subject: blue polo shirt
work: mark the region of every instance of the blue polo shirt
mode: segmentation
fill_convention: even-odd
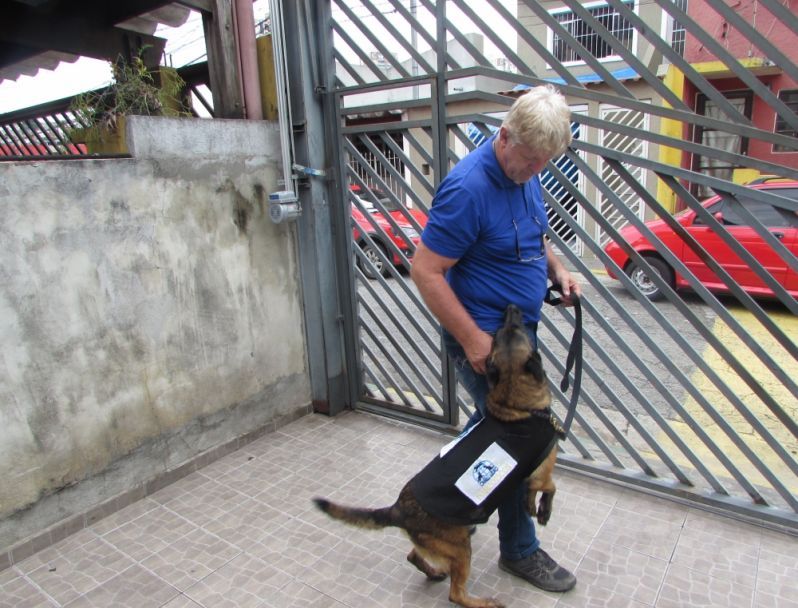
[[[538,321],[547,285],[547,265],[543,239],[548,223],[538,175],[523,185],[516,184],[503,173],[493,150],[493,138],[463,158],[442,181],[433,200],[427,224],[421,237],[426,247],[435,253],[459,261],[447,272],[447,281],[462,304],[482,330],[493,333],[502,325],[504,310],[510,302],[522,309],[525,324]]]

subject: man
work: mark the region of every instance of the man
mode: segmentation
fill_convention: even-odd
[[[492,335],[501,326],[504,310],[510,302],[521,308],[528,333],[536,345],[536,329],[549,280],[562,286],[563,301],[570,305],[572,295],[581,295],[580,287],[544,239],[548,223],[538,176],[549,160],[563,153],[571,141],[570,110],[563,96],[551,86],[539,86],[516,99],[497,133],[487,142],[461,160],[442,181],[434,197],[429,218],[413,260],[411,276],[427,306],[443,326],[444,343],[455,364],[458,378],[474,400],[476,411],[465,428],[469,428],[484,417],[487,388],[484,366],[492,344]],[[564,592],[574,587],[576,578],[556,563],[540,546],[533,523],[524,506],[524,488],[520,485],[516,493],[499,507],[500,567],[544,590]]]

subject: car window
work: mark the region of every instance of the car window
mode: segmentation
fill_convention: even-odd
[[[746,196],[741,196],[736,200],[721,200],[707,207],[707,211],[713,215],[721,211],[723,218],[723,224],[731,226],[746,226],[750,224],[741,213],[739,209],[742,204],[764,227],[798,227],[798,215],[794,212],[752,199]],[[798,200],[798,189],[789,188],[767,189],[767,190],[782,197]],[[695,217],[694,225],[702,225],[706,223],[699,217]]]
[[[786,223],[784,217],[779,213],[778,209],[770,205],[744,197],[740,197],[737,201],[726,201],[723,211],[724,224],[735,225],[748,225],[751,223],[738,211],[741,205],[745,207],[762,225],[768,227],[782,226]]]

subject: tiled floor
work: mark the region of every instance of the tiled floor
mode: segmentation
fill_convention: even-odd
[[[362,506],[390,504],[403,483],[448,439],[441,435],[361,413],[348,413],[332,419],[317,415],[304,417],[0,573],[0,607],[28,608],[56,606],[118,608],[315,607],[334,608],[402,607],[431,608],[448,606],[448,582],[430,583],[404,559],[410,545],[398,530],[369,531],[352,528],[328,519],[313,508],[310,498],[319,494]],[[470,587],[475,594],[496,596],[513,608],[530,607],[692,608],[708,606],[731,608],[798,607],[798,540],[560,471],[553,520],[540,533],[545,549],[577,574],[577,588],[564,595],[541,592],[499,570],[495,520],[479,528],[474,538],[474,556]]]

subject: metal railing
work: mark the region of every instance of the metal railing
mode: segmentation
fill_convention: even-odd
[[[75,97],[69,97],[0,115],[0,159],[11,160],[41,160],[93,156],[101,156],[98,154],[91,154],[81,134],[89,125],[79,114],[70,110]],[[212,104],[203,96],[202,87],[209,84],[208,66],[206,62],[179,68],[178,73],[185,82],[185,94],[193,96],[213,116]]]

